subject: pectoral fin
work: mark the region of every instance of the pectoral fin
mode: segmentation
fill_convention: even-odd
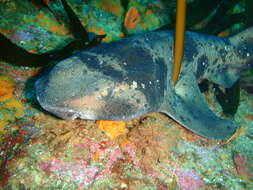
[[[206,102],[199,89],[198,84],[193,74],[189,74],[182,76],[178,82],[175,87],[175,93],[169,93],[167,98],[171,98],[168,104],[167,112],[166,113],[178,122],[188,129],[197,134],[204,137],[212,139],[222,140],[228,138],[234,134],[238,126],[232,120],[228,119],[223,119],[218,117],[211,111]]]

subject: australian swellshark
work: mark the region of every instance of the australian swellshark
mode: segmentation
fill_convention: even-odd
[[[78,118],[92,120],[129,120],[147,113],[154,112],[160,112],[164,113],[186,128],[201,136],[213,139],[225,139],[233,135],[237,128],[237,124],[232,120],[219,118],[210,110],[198,87],[198,81],[206,79],[222,86],[228,88],[238,79],[242,70],[253,65],[253,27],[251,27],[236,35],[229,38],[222,38],[190,32],[186,32],[184,56],[179,80],[175,86],[172,83],[174,36],[173,31],[155,31],[126,38],[119,41],[107,44],[102,44],[92,49],[81,51],[55,65],[52,70],[36,81],[35,87],[39,104],[46,110],[63,119],[74,119]]]

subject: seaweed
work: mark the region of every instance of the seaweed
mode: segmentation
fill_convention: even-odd
[[[63,4],[64,9],[67,14],[70,21],[69,28],[76,39],[81,39],[84,43],[88,43],[89,42],[89,38],[88,33],[85,29],[80,21],[77,16],[72,9],[65,0],[61,0],[62,6]]]
[[[244,19],[243,14],[239,13],[237,14],[233,14],[228,16],[227,13],[230,10],[239,2],[238,0],[234,0],[226,1],[223,0],[217,7],[213,16],[212,17],[212,18],[203,29],[199,30],[199,32],[207,33],[211,34],[216,35],[226,29],[232,26],[233,24],[243,22]]]
[[[75,40],[71,42],[63,48],[59,50],[55,50],[51,52],[40,54],[36,54],[27,52],[27,51],[13,43],[10,40],[0,33],[0,44],[4,47],[1,52],[0,56],[0,60],[3,60],[11,63],[18,66],[36,67],[45,66],[50,62],[52,61],[56,61],[61,60],[70,56],[71,56],[73,51],[77,50],[88,49],[95,46],[99,45],[101,41],[105,36],[96,36],[92,41],[87,44],[85,44],[83,40]]]
[[[174,85],[175,85],[178,79],[181,67],[184,45],[185,26],[185,22],[186,18],[185,19],[186,11],[186,1],[184,0],[177,2],[176,19],[175,44],[174,62],[173,69],[173,81]]]
[[[211,0],[213,1],[207,0],[196,0],[187,5],[187,10],[189,14],[187,15],[186,20],[186,27],[190,27],[200,22],[212,13],[219,5],[221,1],[222,0]]]
[[[245,0],[245,18],[246,18],[245,22],[247,26],[253,25],[253,18],[252,20],[253,16],[253,1],[251,0]]]
[[[61,0],[63,5],[64,9],[68,16],[71,24],[69,25],[70,30],[75,38],[75,40],[71,42],[67,45],[61,49],[45,53],[39,54],[31,53],[27,51],[13,43],[6,37],[0,33],[0,44],[4,47],[1,52],[0,56],[0,60],[6,61],[18,66],[36,67],[45,66],[49,64],[49,62],[58,61],[71,56],[73,51],[80,50],[88,49],[94,47],[100,44],[105,35],[96,35],[90,42],[89,39],[88,32],[87,32],[74,12],[71,8],[67,3],[66,0]],[[40,5],[49,8],[43,1],[39,0],[33,0]]]

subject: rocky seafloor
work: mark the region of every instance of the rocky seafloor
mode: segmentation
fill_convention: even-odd
[[[185,190],[208,189],[253,189],[252,176],[253,168],[252,164],[253,146],[253,96],[242,89],[240,105],[234,119],[241,127],[233,139],[226,141],[213,141],[202,138],[190,132],[166,116],[158,113],[152,113],[127,122],[90,121],[82,120],[66,121],[59,119],[44,111],[36,104],[32,76],[37,74],[38,70],[23,68],[17,68],[1,62],[0,67],[5,74],[0,76],[1,90],[0,112],[1,142],[0,148],[1,158],[1,176],[0,181],[3,189],[122,189],[181,189]],[[207,93],[206,97],[211,107],[219,114],[222,110],[212,95]]]
[[[252,71],[243,74],[240,104],[234,118],[240,127],[235,136],[225,141],[214,141],[197,136],[184,128],[168,117],[159,113],[152,113],[127,122],[90,121],[84,120],[65,121],[55,117],[41,108],[36,101],[34,89],[34,83],[43,69],[16,66],[2,61],[0,65],[0,189],[13,190],[31,189],[32,190],[47,189],[51,190],[66,189],[123,189],[196,190],[200,189],[227,190],[243,190],[253,189],[253,120]],[[129,1],[126,11],[119,1],[104,0],[100,1],[93,0],[89,1],[70,0],[69,3],[79,16],[88,31],[107,35],[105,42],[119,39],[126,35],[132,35],[157,28],[172,21],[172,17],[166,17],[164,11],[175,10],[175,1],[165,6],[159,1]],[[53,15],[47,8],[32,4],[27,0],[22,1],[0,0],[0,19],[0,31],[14,43],[32,53],[42,53],[65,45],[74,38],[66,26],[57,20],[66,17],[60,8],[59,1],[46,1],[51,9],[58,10],[58,15]],[[204,94],[210,106],[219,116],[223,114],[211,90]],[[124,16],[124,12],[128,15],[126,20]],[[82,14],[85,10],[89,14]],[[121,28],[125,26],[125,31]]]

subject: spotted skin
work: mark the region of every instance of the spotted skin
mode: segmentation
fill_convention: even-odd
[[[169,31],[156,31],[131,37],[115,42],[108,44],[104,44],[89,50],[81,51],[66,59],[60,62],[49,72],[43,76],[36,82],[35,87],[39,104],[46,110],[63,119],[74,119],[78,118],[96,120],[129,120],[147,113],[154,112],[161,112],[166,114],[185,127],[201,136],[213,139],[225,139],[233,135],[237,128],[236,124],[233,120],[219,118],[210,110],[198,87],[198,80],[207,79],[227,88],[231,86],[239,77],[241,70],[252,65],[253,52],[251,46],[243,44],[243,48],[238,47],[240,37],[234,37],[226,39],[191,32],[187,32],[185,38],[185,51],[179,80],[176,86],[172,85],[171,79],[173,67],[173,45],[174,43],[173,32]],[[244,32],[237,35],[243,35],[243,40],[247,39],[246,35],[253,33],[253,32]],[[247,30],[253,31],[253,27]]]

